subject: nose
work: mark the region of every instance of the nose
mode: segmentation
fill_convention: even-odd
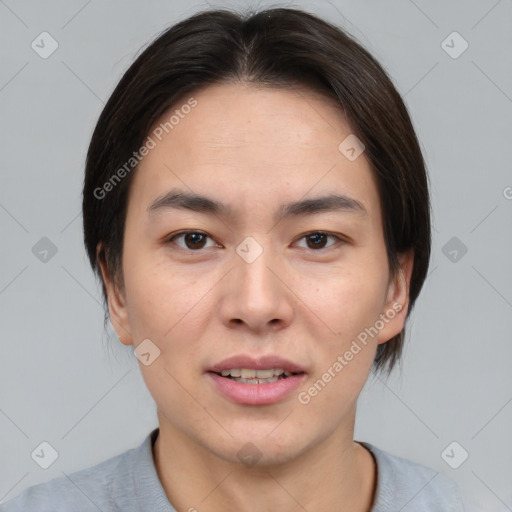
[[[255,333],[262,334],[269,331],[274,332],[283,328],[291,323],[294,312],[293,305],[296,299],[286,280],[286,276],[283,268],[284,264],[277,255],[273,254],[270,247],[261,247],[262,251],[255,259],[245,257],[243,250],[249,247],[242,245],[234,255],[233,260],[234,267],[229,273],[226,283],[222,289],[220,300],[220,313],[223,323],[230,328],[246,329]],[[252,252],[256,248],[249,246]]]

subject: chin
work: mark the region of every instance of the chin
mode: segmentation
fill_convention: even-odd
[[[261,468],[283,464],[292,461],[298,457],[314,444],[314,440],[308,442],[304,432],[293,432],[283,429],[277,436],[276,431],[269,435],[278,423],[274,423],[273,427],[255,432],[251,428],[236,432],[232,432],[233,437],[226,438],[224,444],[210,441],[209,445],[210,451],[220,458],[228,462],[252,468]]]

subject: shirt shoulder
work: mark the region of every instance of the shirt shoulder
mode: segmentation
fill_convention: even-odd
[[[79,510],[83,512],[138,512],[143,509],[167,512],[174,511],[166,497],[155,470],[152,457],[151,447],[158,429],[152,431],[137,448],[130,449],[93,466],[27,488],[17,496],[0,505],[0,512],[67,512]]]
[[[0,505],[0,512],[68,512],[74,510],[79,510],[85,512],[101,510],[105,512],[118,511],[111,499],[111,490],[114,484],[114,480],[122,476],[123,468],[130,453],[127,451],[91,467],[80,470],[67,475],[59,476],[47,482],[37,484],[27,488],[14,498]]]
[[[464,508],[460,489],[454,480],[430,468],[414,462],[391,454],[369,443],[359,442],[371,452],[377,464],[377,483],[374,503],[371,512],[395,512],[399,510],[403,512],[463,512]]]

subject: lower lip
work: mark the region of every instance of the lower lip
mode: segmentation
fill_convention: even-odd
[[[259,384],[248,384],[240,383],[212,372],[207,372],[219,391],[227,398],[236,403],[248,405],[267,405],[276,403],[282,400],[296,390],[306,377],[304,373],[293,375],[288,377],[271,383]]]

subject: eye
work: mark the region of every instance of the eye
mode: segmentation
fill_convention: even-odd
[[[314,232],[310,232],[303,236],[300,240],[305,239],[307,240],[307,247],[305,248],[316,250],[322,249],[326,248],[325,246],[325,242],[328,237],[332,238],[339,241],[344,241],[339,237],[331,233],[320,231],[316,231]],[[331,244],[328,248],[335,244]]]
[[[205,243],[206,239],[211,238],[204,232],[190,230],[177,233],[167,239],[167,242],[172,242],[176,243],[175,240],[183,238],[185,246],[177,243],[177,245],[183,249],[188,250],[197,251],[206,248]],[[326,247],[326,240],[329,238],[339,241],[343,241],[340,237],[330,233],[321,231],[315,231],[306,234],[299,239],[300,240],[306,239],[307,249],[311,249],[315,251],[331,247],[334,243]]]
[[[177,239],[184,237],[183,239],[185,244],[185,247],[179,244],[177,244],[180,248],[191,250],[197,250],[205,248],[204,242],[209,236],[199,231],[182,231],[174,235],[167,240],[169,242],[173,242]]]

